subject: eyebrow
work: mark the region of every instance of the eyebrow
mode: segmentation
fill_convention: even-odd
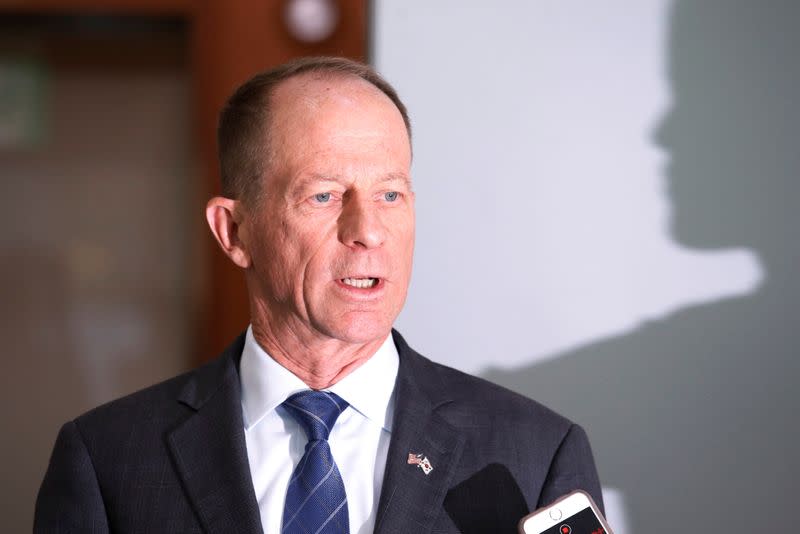
[[[303,178],[297,183],[293,189],[297,190],[301,190],[311,185],[319,183],[330,182],[343,184],[347,182],[339,175],[333,175],[317,174],[315,173]],[[377,180],[377,183],[383,183],[393,181],[401,181],[411,190],[411,179],[405,173],[390,173]]]
[[[412,184],[410,177],[404,173],[390,173],[381,179],[377,183],[382,183],[392,181],[400,181],[404,183],[411,190]]]

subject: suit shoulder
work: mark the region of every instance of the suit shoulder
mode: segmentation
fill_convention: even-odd
[[[565,435],[574,423],[541,403],[487,380],[430,360],[416,353],[421,367],[426,367],[429,373],[434,373],[438,376],[442,391],[452,399],[454,407],[458,407],[459,411],[467,410],[471,417],[481,417],[487,420],[502,420],[511,424],[525,426],[533,425],[538,432],[544,431],[561,436]]]
[[[186,412],[188,408],[179,402],[182,393],[196,381],[206,375],[217,373],[220,366],[224,364],[224,357],[220,357],[202,366],[98,406],[78,416],[74,421],[81,433],[91,432],[97,429],[113,430],[119,426],[139,424],[148,421],[169,421]]]

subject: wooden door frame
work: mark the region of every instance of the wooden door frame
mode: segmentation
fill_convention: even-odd
[[[218,113],[225,100],[236,87],[255,73],[297,57],[311,55],[337,55],[363,60],[367,58],[368,26],[368,0],[338,0],[339,22],[333,34],[324,41],[312,44],[300,42],[292,36],[282,20],[287,0],[5,0],[0,6],[0,14],[59,15],[122,15],[158,17],[179,17],[188,21],[190,29],[189,62],[191,77],[193,147],[196,160],[196,189],[189,192],[192,217],[190,238],[194,242],[190,276],[193,289],[192,310],[186,310],[191,324],[191,364],[201,363],[215,357],[249,322],[249,310],[243,275],[218,249],[206,227],[204,213],[205,201],[219,192],[219,175],[216,151],[216,126]]]

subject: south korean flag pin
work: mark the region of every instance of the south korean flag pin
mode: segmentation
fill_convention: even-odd
[[[417,465],[427,476],[433,469],[431,462],[422,454],[418,454],[410,452],[409,451],[407,463],[411,465]]]

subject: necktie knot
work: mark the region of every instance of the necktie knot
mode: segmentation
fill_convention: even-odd
[[[283,405],[286,409],[305,431],[309,441],[322,440],[327,440],[338,417],[347,407],[348,403],[335,394],[330,392],[309,390],[294,394],[287,398]]]

